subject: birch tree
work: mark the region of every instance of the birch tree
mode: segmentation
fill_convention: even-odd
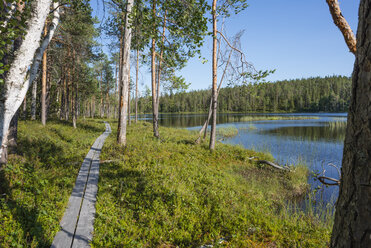
[[[25,97],[26,93],[36,74],[34,71],[37,71],[39,65],[44,51],[47,45],[50,41],[56,27],[51,26],[48,34],[40,45],[41,36],[46,19],[49,13],[52,0],[39,0],[31,2],[31,15],[27,22],[27,27],[25,31],[25,35],[21,45],[18,50],[14,53],[14,58],[5,77],[4,84],[2,87],[0,102],[0,140],[1,144],[0,153],[0,159],[2,162],[6,162],[6,155],[5,155],[7,144],[7,136],[10,122]],[[31,66],[30,70],[27,69]]]

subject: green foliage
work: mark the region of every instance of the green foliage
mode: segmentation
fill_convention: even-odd
[[[66,207],[80,167],[85,156],[96,138],[104,131],[104,124],[91,121],[78,122],[78,128],[74,130],[69,123],[54,121],[49,121],[47,126],[43,127],[40,122],[19,122],[18,147],[18,155],[10,155],[8,164],[0,171],[0,247],[50,247],[53,239],[59,228],[59,224]]]
[[[163,128],[161,141],[153,137],[151,126],[148,122],[129,126],[128,139],[128,146],[124,148],[115,143],[115,132],[107,139],[100,158],[109,161],[101,165],[96,217],[92,247],[200,247],[207,244],[217,247],[327,247],[330,234],[330,226],[322,221],[314,214],[306,214],[300,210],[293,210],[286,205],[286,201],[299,198],[307,189],[308,169],[303,166],[296,167],[291,173],[276,171],[270,168],[256,165],[253,161],[248,159],[253,156],[272,161],[271,155],[249,151],[239,147],[221,144],[217,144],[217,149],[211,154],[206,145],[194,145],[196,133],[181,129]]]

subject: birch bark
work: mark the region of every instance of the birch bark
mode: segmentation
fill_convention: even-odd
[[[4,88],[1,93],[0,102],[0,141],[1,145],[0,150],[0,160],[3,155],[3,150],[7,144],[7,138],[10,122],[16,112],[20,106],[24,98],[29,87],[29,81],[27,81],[27,72],[29,67],[32,63],[35,55],[35,53],[38,48],[46,18],[49,13],[49,11],[52,0],[38,0],[32,3],[31,16],[28,22],[28,27],[23,41],[19,49],[15,53],[13,62],[10,66],[8,73],[5,79]]]

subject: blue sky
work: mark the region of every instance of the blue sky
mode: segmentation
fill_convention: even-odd
[[[333,22],[325,0],[250,0],[248,9],[236,15],[232,16],[226,20],[225,31],[228,36],[232,36],[241,30],[245,31],[241,41],[242,49],[247,56],[247,60],[253,64],[257,70],[277,69],[275,73],[267,78],[268,81],[332,75],[343,75],[350,76],[353,70],[354,56],[349,51],[340,32]],[[211,87],[211,37],[207,37],[201,55],[210,61],[204,64],[197,58],[191,59],[188,64],[179,74],[185,77],[186,81],[191,84],[190,89],[205,89]],[[359,0],[340,0],[340,6],[345,17],[355,33],[357,28]],[[143,67],[141,71],[141,89],[145,85],[149,85],[150,79],[148,69]],[[103,14],[102,1],[97,8],[97,0],[93,0],[92,4],[95,14],[102,18]],[[101,42],[106,43],[102,38]]]

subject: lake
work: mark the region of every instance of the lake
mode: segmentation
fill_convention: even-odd
[[[223,142],[229,144],[240,145],[248,149],[252,149],[258,151],[270,152],[276,159],[279,164],[304,164],[309,167],[310,171],[317,173],[324,171],[326,176],[338,179],[339,177],[338,170],[330,165],[334,165],[340,169],[342,159],[343,143],[345,136],[347,113],[296,113],[294,114],[219,114],[217,122],[219,127],[227,127],[232,126],[238,129],[238,135],[234,137],[224,139]],[[179,127],[187,128],[191,130],[198,130],[206,119],[206,114],[161,114],[159,120],[160,126]],[[321,186],[316,195],[316,200],[322,200],[326,203],[333,203],[336,199],[338,195],[338,186],[325,187],[311,175],[308,179],[312,189],[317,189]],[[297,117],[313,117],[317,119],[290,120],[275,120],[253,121],[245,121],[247,116],[274,116]],[[151,115],[146,115],[145,117],[149,122],[151,119]]]

